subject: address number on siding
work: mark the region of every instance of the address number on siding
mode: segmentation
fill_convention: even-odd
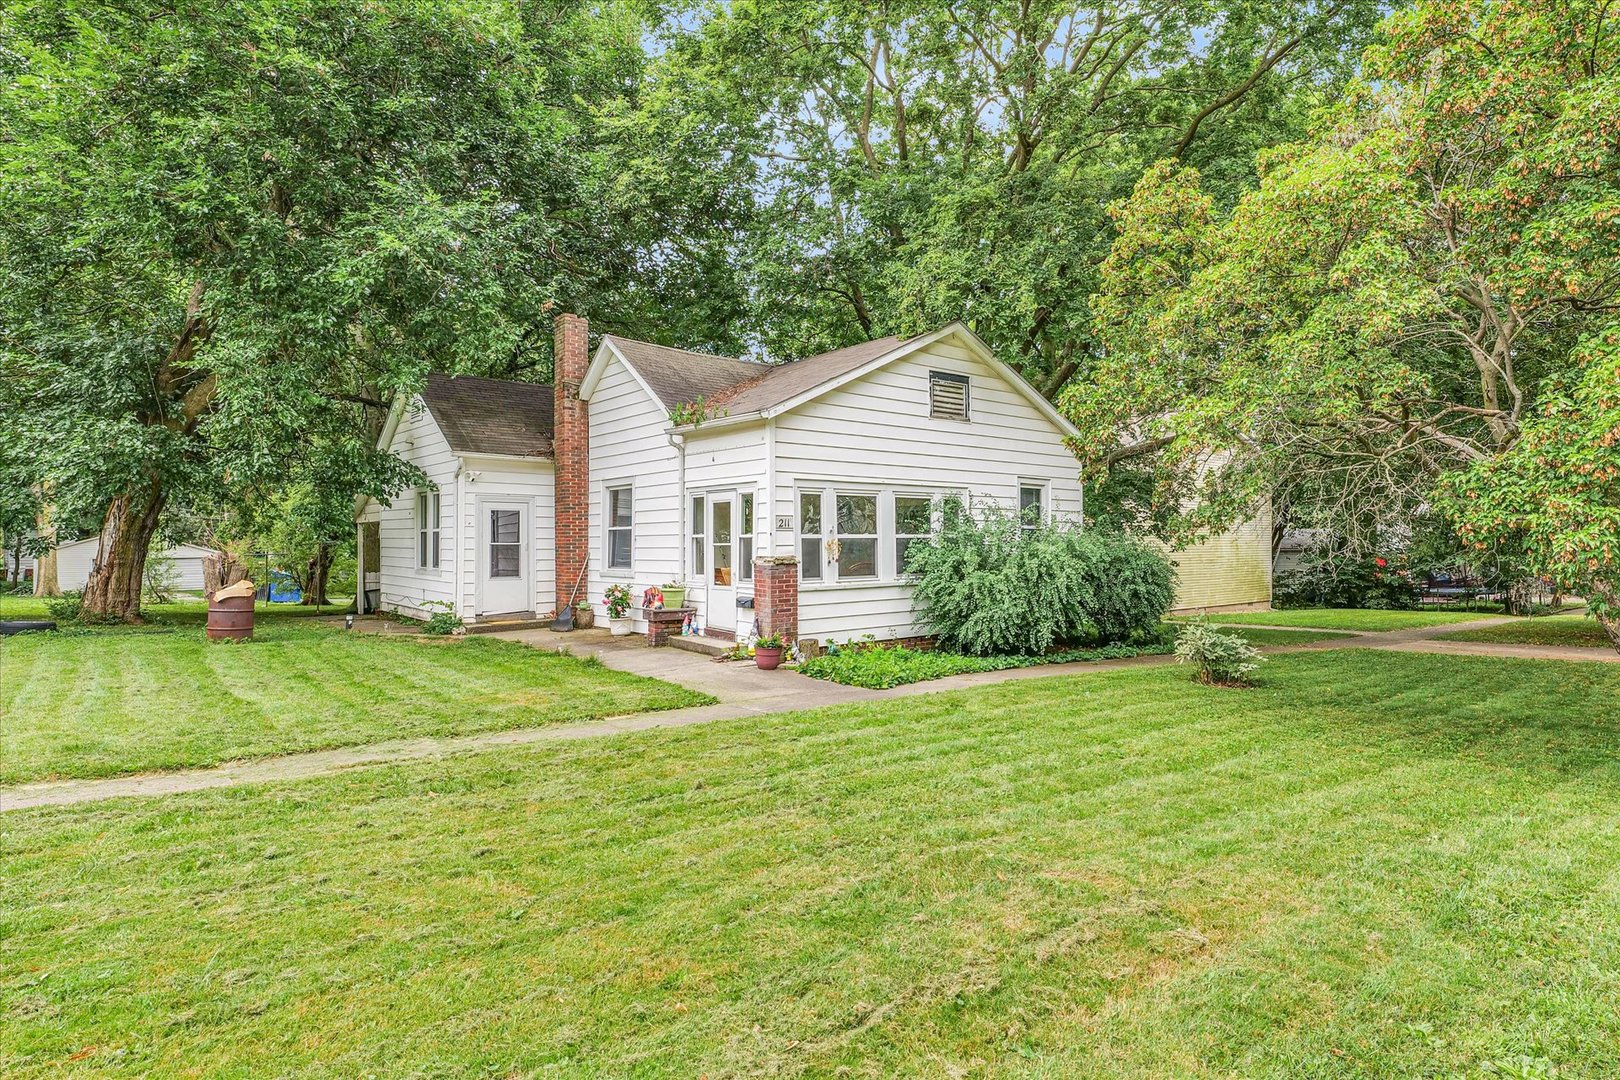
[[[777,516],[775,528],[779,530],[791,530],[793,526],[793,519],[790,514],[785,516]]]

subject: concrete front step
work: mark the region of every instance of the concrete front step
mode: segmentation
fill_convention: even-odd
[[[669,638],[666,643],[668,646],[686,651],[714,657],[725,655],[734,648],[735,642],[710,637],[677,635]]]
[[[468,634],[479,634],[523,630],[540,629],[549,627],[552,621],[551,617],[539,618],[529,614],[515,616],[499,617],[492,619],[481,619],[465,625]]]

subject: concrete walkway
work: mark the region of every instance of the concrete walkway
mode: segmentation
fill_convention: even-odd
[[[599,657],[606,666],[699,690],[717,699],[713,705],[608,718],[571,724],[455,736],[386,741],[353,747],[293,754],[200,769],[91,780],[51,781],[0,788],[0,811],[91,802],[115,798],[173,794],[248,784],[312,778],[358,767],[437,758],[492,749],[593,738],[843,704],[945,692],[1023,680],[1078,675],[1173,663],[1175,657],[1159,655],[1109,661],[1058,664],[961,675],[884,690],[869,690],[808,678],[791,671],[764,672],[747,663],[720,663],[700,655],[671,648],[648,649],[640,636],[614,638],[602,630],[557,634],[543,628],[490,635],[543,649]],[[1620,662],[1620,653],[1606,649],[1437,641],[1439,635],[1491,626],[1511,620],[1495,618],[1389,632],[1354,631],[1341,638],[1262,648],[1264,653],[1289,653],[1351,648],[1536,659]]]

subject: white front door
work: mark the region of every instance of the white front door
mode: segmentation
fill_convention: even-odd
[[[529,509],[527,503],[480,500],[478,504],[479,576],[479,615],[488,615],[531,611],[533,591],[528,538]]]
[[[708,568],[705,622],[708,629],[734,633],[737,627],[736,588],[738,545],[738,529],[737,496],[735,491],[708,492],[707,501],[708,526],[706,532],[707,553],[706,564]]]

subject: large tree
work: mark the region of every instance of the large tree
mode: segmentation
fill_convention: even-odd
[[[385,493],[398,471],[364,445],[390,401],[419,385],[426,370],[519,370],[537,353],[546,302],[583,303],[606,273],[637,280],[620,291],[625,306],[656,306],[660,284],[649,271],[650,240],[630,227],[657,222],[656,208],[615,191],[600,132],[602,103],[623,99],[645,68],[640,19],[629,6],[446,0],[320,1],[300,5],[10,0],[0,20],[0,124],[0,357],[7,378],[30,386],[36,449],[64,508],[103,510],[99,552],[83,606],[100,617],[136,617],[146,548],[174,491],[248,492],[291,471],[311,432],[349,431],[359,450],[344,457],[350,492]]]
[[[1312,138],[1262,154],[1260,186],[1227,213],[1194,170],[1168,162],[1152,170],[1114,211],[1119,227],[1096,304],[1105,353],[1065,394],[1061,403],[1085,433],[1080,445],[1097,474],[1130,461],[1151,463],[1162,500],[1197,508],[1181,520],[1189,528],[1227,523],[1267,497],[1312,507],[1320,522],[1362,542],[1432,501],[1443,479],[1508,453],[1548,389],[1577,383],[1590,355],[1573,345],[1608,322],[1620,295],[1620,29],[1606,4],[1426,3],[1391,18],[1346,101],[1322,113]]]
[[[1300,134],[1307,111],[1338,93],[1381,6],[1367,0],[1297,3],[1251,0],[1078,3],[1073,0],[883,0],[755,0],[698,5],[703,17],[692,32],[675,35],[671,48],[695,85],[711,88],[700,106],[752,137],[747,145],[759,163],[759,216],[743,252],[758,338],[768,352],[786,356],[962,318],[1052,393],[1095,347],[1087,303],[1112,230],[1103,210],[1159,155],[1176,155],[1230,184],[1232,197],[1251,181],[1254,150]]]

